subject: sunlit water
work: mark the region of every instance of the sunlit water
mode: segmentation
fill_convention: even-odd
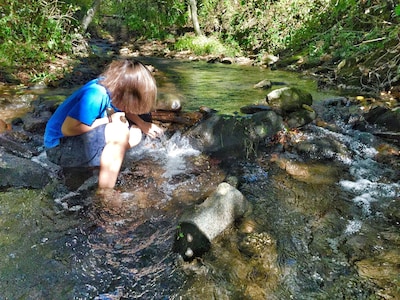
[[[120,177],[119,187],[125,200],[127,211],[123,218],[110,216],[109,221],[99,225],[94,221],[89,207],[78,212],[62,211],[54,202],[54,187],[43,191],[15,190],[0,193],[0,299],[394,299],[399,298],[400,272],[400,239],[398,218],[400,191],[398,170],[377,160],[377,148],[382,142],[372,135],[348,129],[345,124],[337,123],[342,130],[334,132],[311,124],[291,138],[310,142],[316,146],[309,151],[286,153],[286,170],[279,168],[274,158],[273,145],[255,160],[217,160],[204,155],[192,147],[181,132],[155,140],[146,139],[139,147],[130,151]],[[264,79],[276,82],[275,89],[283,82],[311,91],[316,102],[333,95],[315,91],[315,82],[288,73],[255,68],[149,59],[163,73],[158,79],[161,91],[183,95],[184,109],[197,110],[202,104],[232,115],[240,106],[257,102],[265,98],[267,92],[253,89],[254,84]],[[194,263],[182,263],[171,250],[180,215],[205,199],[218,183],[230,176],[237,178],[239,189],[253,205],[252,214],[216,239],[210,252]],[[289,168],[304,163],[309,178],[290,176]],[[0,118],[9,119],[11,109],[2,102],[3,113]],[[318,143],[325,140],[333,146],[319,149]],[[66,91],[51,91],[51,97],[63,95]]]
[[[272,90],[280,88],[287,85],[303,89],[311,92],[315,101],[325,99],[334,93],[328,92],[317,91],[315,81],[296,75],[283,71],[272,71],[268,69],[257,67],[219,64],[215,65],[204,62],[189,62],[191,61],[177,63],[173,60],[164,60],[143,58],[144,62],[155,65],[161,71],[161,75],[157,77],[159,85],[159,89],[170,93],[175,91],[171,87],[170,83],[172,82],[178,95],[182,96],[184,105],[183,107],[189,110],[196,110],[201,106],[206,106],[215,109],[220,113],[227,114],[238,113],[241,106],[257,103],[262,103],[266,104],[265,100],[268,93]],[[269,90],[265,90],[254,88],[254,85],[261,81],[266,79],[272,82],[272,88]]]

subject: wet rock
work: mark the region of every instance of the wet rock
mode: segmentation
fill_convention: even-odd
[[[29,132],[32,132],[40,134],[41,133],[43,134],[45,130],[46,125],[51,116],[51,112],[45,112],[38,114],[34,115],[32,114],[28,114],[22,119],[23,121],[23,129]]]
[[[364,116],[367,121],[382,127],[390,131],[396,131],[396,132],[400,131],[400,108],[395,109],[391,109],[379,106],[371,110],[366,114]]]
[[[345,97],[335,97],[337,98],[332,98],[324,100],[322,101],[323,105],[328,106],[343,106],[347,105],[348,101],[349,100]]]
[[[249,133],[249,137],[253,140],[263,139],[267,137],[270,137],[274,135],[279,131],[285,128],[285,124],[284,124],[281,116],[272,111],[262,111],[264,112],[259,112],[252,115],[249,126],[246,128]]]
[[[311,106],[313,101],[311,94],[300,89],[291,87],[285,87],[273,91],[268,94],[266,98],[267,103],[272,107],[282,113],[286,113],[293,112],[303,108],[304,104]]]
[[[296,128],[301,127],[311,122],[316,119],[317,115],[316,111],[310,106],[313,102],[311,94],[297,88],[285,87],[273,91],[268,94],[266,99],[269,109],[273,109],[277,113],[282,116],[288,128]],[[259,105],[254,106],[250,106],[242,108],[241,111],[250,112],[256,109],[260,110],[263,108]]]
[[[179,96],[174,94],[160,93],[158,93],[157,98],[157,100],[155,106],[153,109],[154,110],[179,111],[182,107],[181,98],[183,98]]]
[[[288,157],[284,156],[272,155],[271,161],[276,163],[280,168],[284,170],[294,178],[300,181],[305,182],[311,184],[333,184],[337,182],[339,177],[340,172],[340,168],[335,168],[330,165],[325,164],[320,162],[304,162],[296,161]]]
[[[400,198],[396,198],[396,199],[391,200],[385,208],[384,206],[383,213],[387,219],[388,218],[392,223],[399,225],[400,223]]]
[[[371,280],[378,286],[382,289],[383,293],[387,295],[386,299],[399,299],[400,293],[398,289],[397,290],[393,287],[398,287],[398,280],[396,280],[396,276],[398,279],[399,271],[400,257],[397,250],[393,250],[391,251],[386,251],[381,253],[376,257],[374,257],[363,259],[357,262],[356,263],[357,270],[360,276]]]
[[[245,130],[243,125],[242,127],[242,122],[231,116],[225,117],[218,115],[212,115],[211,117],[199,123],[198,125],[191,128],[184,134],[191,139],[191,144],[192,144],[201,151],[212,153],[215,153],[224,150],[229,150],[234,148],[239,152],[243,152],[243,137],[245,137]]]
[[[47,185],[51,180],[49,172],[45,169],[39,164],[32,161],[32,160],[20,157],[1,151],[0,147],[0,188],[17,187],[40,189]]]
[[[265,89],[266,90],[271,88],[272,86],[272,84],[270,80],[263,80],[254,85],[254,88],[263,89]]]
[[[2,150],[16,155],[20,157],[27,158],[31,158],[34,156],[39,154],[40,153],[31,147],[26,146],[26,140],[24,141],[15,138],[16,135],[18,137],[24,134],[23,133],[10,131],[5,134],[0,134],[0,141],[2,148]]]
[[[302,157],[320,160],[328,160],[332,159],[336,157],[349,157],[352,155],[347,148],[343,145],[334,140],[327,137],[319,137],[317,138],[308,140],[297,143],[291,143],[290,147],[295,149],[298,154],[302,155]]]
[[[274,111],[261,111],[251,115],[249,118],[240,118],[233,116],[229,116],[213,115],[209,118],[204,120],[187,131],[186,135],[190,138],[193,145],[202,151],[218,155],[223,154],[225,157],[230,155],[236,157],[243,156],[255,151],[258,144],[266,138],[272,136],[285,127],[281,116],[277,115]]]
[[[221,183],[217,188],[215,192],[208,197],[202,204],[196,206],[194,210],[181,217],[175,239],[173,250],[181,255],[184,260],[191,260],[202,255],[210,249],[212,240],[233,224],[234,221],[244,216],[250,209],[250,204],[245,198],[241,192],[227,183]]]
[[[310,123],[314,120],[315,120],[317,116],[316,112],[312,109],[300,109],[294,112],[293,112],[288,115],[286,123],[288,124],[289,128],[298,128]]]

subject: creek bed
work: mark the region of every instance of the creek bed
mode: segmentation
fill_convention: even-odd
[[[337,132],[310,124],[288,139],[308,141],[308,148],[283,149],[274,144],[256,157],[246,160],[218,159],[196,152],[179,134],[162,141],[147,141],[130,153],[129,164],[125,164],[118,187],[123,192],[129,213],[123,217],[112,216],[100,225],[93,216],[90,206],[74,212],[60,209],[54,201],[55,185],[42,191],[28,190],[8,190],[0,194],[0,299],[119,299],[395,299],[400,297],[400,233],[399,228],[400,192],[398,167],[389,160],[379,160],[377,149],[385,143],[372,135],[348,129],[339,121]],[[264,79],[295,85],[312,92],[315,102],[334,95],[316,91],[314,82],[294,74],[246,67],[189,63],[155,59],[150,61],[164,74],[158,78],[161,91],[184,95],[184,109],[193,110],[203,105],[218,109],[222,113],[232,114],[242,106],[257,102],[265,97],[266,91],[254,90],[252,85]],[[182,263],[171,250],[179,215],[206,198],[215,187],[226,178],[234,176],[238,179],[239,189],[253,205],[253,213],[216,239],[209,253],[191,263]],[[322,141],[334,146],[316,152]],[[57,94],[53,89],[51,97]]]

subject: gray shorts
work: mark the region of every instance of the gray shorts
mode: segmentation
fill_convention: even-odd
[[[60,139],[60,144],[53,148],[46,149],[46,153],[49,160],[54,163],[63,167],[96,167],[100,166],[100,161],[101,155],[106,143],[105,138],[105,132],[104,134],[106,123],[88,132],[78,136],[64,137]]]

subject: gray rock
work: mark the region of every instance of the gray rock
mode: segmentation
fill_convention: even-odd
[[[157,99],[155,106],[154,105],[153,110],[157,110],[176,111],[180,111],[182,107],[182,98],[184,97],[175,94],[165,93],[158,92]]]
[[[298,128],[303,126],[311,122],[316,119],[317,115],[315,111],[312,111],[304,109],[301,109],[296,111],[289,114],[286,121],[290,129],[291,128]]]
[[[234,116],[229,116],[213,115],[209,118],[204,120],[186,132],[186,134],[191,140],[191,144],[202,152],[217,154],[221,153],[225,156],[229,156],[239,157],[248,154],[249,148],[249,144],[256,144],[266,138],[272,136],[285,127],[282,118],[273,111],[261,111],[251,115],[251,117],[245,118],[241,118]]]
[[[312,105],[313,100],[311,94],[300,89],[291,87],[285,87],[273,91],[268,94],[266,100],[269,105],[279,111],[283,114],[287,112],[292,112],[302,108],[304,104],[308,105],[308,106]]]
[[[29,159],[16,156],[12,154],[6,153],[0,146],[0,188],[16,187],[17,188],[29,188],[40,189],[47,185],[51,180],[49,172],[39,164]]]
[[[246,135],[244,123],[248,121],[238,119],[232,116],[223,116],[215,114],[209,118],[204,120],[197,125],[191,128],[186,134],[190,139],[192,144],[201,151],[212,153],[217,153],[223,151],[227,153],[231,150],[235,150],[239,153],[243,152],[244,148],[243,140]]]
[[[254,85],[254,88],[263,89],[265,89],[266,90],[271,88],[272,86],[272,84],[270,80],[265,80],[267,79],[263,80]]]
[[[387,108],[383,107],[376,107],[365,114],[365,119],[369,122],[377,125],[384,128],[389,131],[393,131],[396,132],[400,130],[400,108],[392,109]]]
[[[34,114],[30,113],[23,117],[23,129],[29,132],[35,133],[38,134],[43,134],[45,130],[46,125],[51,116],[51,112],[47,111],[42,111],[44,112],[36,113]]]

